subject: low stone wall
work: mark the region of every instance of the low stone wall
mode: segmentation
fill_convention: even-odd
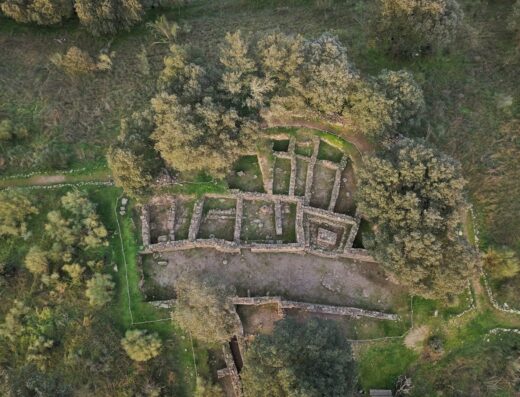
[[[231,381],[233,390],[235,397],[240,397],[243,395],[242,391],[242,387],[238,371],[232,356],[231,350],[228,344],[223,344],[223,354],[224,360],[226,364],[226,368],[217,372],[219,378],[225,376],[230,376]]]
[[[314,313],[342,316],[347,316],[355,318],[366,317],[384,320],[395,321],[399,320],[399,316],[395,314],[374,311],[351,307],[305,303],[286,300],[279,296],[272,297],[233,297],[231,302],[235,305],[245,305],[256,306],[268,304],[275,304],[279,306],[283,309],[296,309]]]
[[[169,237],[170,241],[174,241],[175,239],[175,227],[176,207],[176,201],[174,200],[171,205],[169,212],[168,210],[167,226],[169,233]]]
[[[311,207],[304,205],[303,208],[304,213],[315,217],[319,217],[324,218],[332,222],[343,224],[345,223],[352,224],[356,224],[356,219],[348,215],[338,213],[334,213],[320,208]]]
[[[240,242],[241,230],[242,226],[243,208],[243,198],[241,197],[237,197],[236,204],[235,217],[234,238],[234,242],[237,244],[241,243]]]
[[[309,161],[307,170],[305,190],[304,199],[304,204],[307,205],[310,203],[314,175],[314,171],[317,160],[318,152],[319,151],[320,139],[317,137],[313,137],[313,152]]]
[[[339,195],[341,184],[341,177],[342,171],[341,169],[337,169],[335,175],[335,176],[331,197],[328,208],[329,211],[334,211]]]
[[[146,247],[150,245],[150,219],[149,208],[147,205],[143,205],[141,209],[141,216],[140,214],[141,225],[142,243],[144,247]]]
[[[275,234],[279,236],[283,234],[282,223],[281,203],[280,200],[275,200],[274,204],[275,222]]]
[[[188,238],[190,241],[194,241],[197,237],[197,236],[202,218],[204,200],[202,199],[203,200],[198,200],[194,205],[194,207],[190,225],[189,230]]]

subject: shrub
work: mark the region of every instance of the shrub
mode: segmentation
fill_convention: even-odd
[[[121,342],[123,348],[130,358],[135,361],[140,362],[147,361],[157,356],[160,352],[162,343],[159,337],[156,333],[149,333],[144,330],[128,330]]]
[[[91,306],[99,307],[103,306],[109,302],[112,298],[115,284],[112,280],[111,276],[107,274],[102,274],[96,273],[91,279],[87,281],[86,286],[87,287],[85,293],[88,299]]]
[[[78,48],[79,47],[71,46],[64,55],[58,54],[54,54],[51,58],[51,62],[55,64],[58,67],[62,69],[68,74],[72,76],[76,76],[85,75],[93,72],[97,69],[94,61],[90,55],[86,52]]]
[[[493,278],[498,280],[503,279],[511,278],[520,272],[520,261],[515,252],[509,249],[505,249],[497,250],[492,248],[487,251],[483,257],[484,265],[486,272]]]
[[[143,13],[143,8],[140,0],[76,0],[75,5],[76,12],[81,24],[85,26],[92,34],[97,35],[114,34],[122,30],[129,30],[131,26],[137,23],[141,20]]]
[[[185,276],[178,279],[176,283],[176,287],[177,301],[172,316],[173,320],[178,323],[181,328],[192,334],[194,338],[207,343],[224,342],[236,333],[237,329],[237,319],[234,307],[229,298],[235,291],[208,281],[202,281],[192,277]]]
[[[25,23],[36,23],[40,25],[54,25],[71,16],[73,12],[72,0],[7,0],[1,3],[0,7],[4,14],[18,22]]]
[[[24,236],[27,232],[27,226],[26,221],[30,216],[38,213],[37,208],[33,206],[28,197],[20,193],[9,191],[0,191],[0,236]]]
[[[28,270],[35,275],[41,275],[47,272],[49,267],[46,253],[38,246],[34,246],[30,248],[30,249],[25,258],[25,265]]]
[[[456,0],[379,0],[377,15],[375,22],[375,30],[378,34],[378,38],[385,48],[395,54],[404,55],[412,55],[418,53],[433,52],[444,48],[453,41],[462,23],[463,13]]]

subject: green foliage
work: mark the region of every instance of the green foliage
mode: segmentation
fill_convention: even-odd
[[[153,179],[161,162],[153,148],[149,139],[150,133],[153,127],[149,116],[143,112],[121,121],[120,134],[116,143],[109,148],[107,155],[107,161],[112,173],[116,185],[123,188],[127,194],[133,197],[139,197],[145,194],[150,190]]]
[[[439,298],[458,293],[464,288],[474,262],[474,253],[467,242],[461,237],[459,210],[464,203],[463,194],[464,181],[460,175],[460,169],[454,161],[422,145],[409,140],[404,140],[388,150],[383,156],[369,159],[365,162],[366,167],[359,172],[358,203],[361,213],[371,222],[376,223],[375,240],[369,247],[377,258],[384,264],[415,294],[430,298]]]
[[[207,97],[195,105],[182,105],[178,97],[174,95],[161,94],[152,100],[152,105],[154,112],[154,120],[156,127],[151,138],[156,141],[155,147],[169,166],[181,172],[192,171],[205,171],[215,176],[223,176],[228,168],[247,150],[253,140],[255,131],[255,124],[251,121],[242,119],[234,109],[227,109]]]
[[[102,274],[96,273],[91,279],[87,281],[85,294],[88,299],[91,306],[98,307],[103,306],[112,300],[115,284],[112,280],[111,276],[107,274]]]
[[[205,380],[199,376],[196,380],[196,387],[194,397],[224,397],[224,392],[219,384],[213,384]]]
[[[513,7],[512,12],[509,17],[509,21],[508,26],[509,30],[513,32],[520,32],[520,0],[518,0],[514,3]]]
[[[96,65],[93,59],[87,52],[82,50],[75,46],[71,46],[63,56],[60,54],[54,54],[50,61],[63,70],[68,74],[73,76],[77,76],[89,74],[96,70]]]
[[[49,307],[45,307],[40,310],[31,309],[22,302],[14,300],[12,307],[6,315],[4,322],[0,326],[0,342],[8,351],[20,356],[17,358],[29,363],[33,363],[40,369],[45,369],[49,358],[49,354],[55,343],[51,338],[55,330],[54,313]]]
[[[32,274],[37,275],[41,275],[47,272],[49,267],[48,259],[46,252],[41,249],[41,248],[37,246],[33,246],[26,255],[25,260],[25,266]]]
[[[304,60],[299,81],[295,81],[294,88],[305,100],[311,107],[326,114],[342,114],[347,104],[347,95],[351,91],[351,87],[357,76],[353,70],[348,60],[345,47],[341,44],[337,38],[328,34],[325,34],[312,41],[306,41],[303,50]]]
[[[36,23],[40,25],[53,25],[58,24],[72,15],[73,11],[73,4],[71,0],[5,0],[0,3],[0,7],[4,14],[18,22],[25,23]]]
[[[162,345],[162,343],[159,337],[156,333],[150,333],[145,330],[128,330],[121,342],[123,348],[131,359],[138,362],[142,362],[147,361],[159,355]]]
[[[237,331],[237,323],[238,319],[233,305],[229,298],[234,292],[234,291],[222,285],[217,285],[209,281],[204,281],[193,277],[185,276],[177,279],[175,288],[177,296],[175,308],[172,314],[172,319],[184,330],[191,333],[195,339],[208,343],[223,342],[228,341]]]
[[[520,272],[520,261],[516,254],[513,250],[507,249],[497,250],[490,248],[483,256],[484,267],[487,273],[493,278],[499,280],[513,277]]]
[[[76,12],[81,24],[85,26],[92,34],[97,35],[114,34],[119,31],[126,30],[141,20],[143,13],[143,8],[140,0],[75,0],[75,6]]]
[[[394,71],[385,70],[377,76],[376,81],[382,92],[385,94],[386,98],[392,101],[394,114],[393,117],[393,123],[397,129],[401,131],[418,126],[421,118],[425,110],[425,103],[422,89],[415,81],[412,74],[406,70]]]
[[[13,236],[17,237],[27,235],[27,225],[26,221],[29,217],[38,213],[37,208],[32,204],[27,195],[13,191],[0,191],[0,236]]]
[[[255,338],[246,353],[246,365],[241,375],[243,383],[245,395],[249,397],[288,397],[305,396],[312,397],[325,396],[353,396],[356,381],[355,366],[350,346],[338,325],[334,321],[313,319],[302,324],[292,319],[287,319],[276,323],[273,335],[260,335]]]
[[[384,48],[397,55],[411,55],[437,51],[446,47],[453,41],[462,24],[463,12],[456,0],[378,0],[377,16],[374,22],[374,28],[377,33],[377,37]]]

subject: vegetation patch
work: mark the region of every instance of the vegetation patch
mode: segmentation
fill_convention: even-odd
[[[311,206],[324,209],[328,209],[330,203],[336,172],[335,170],[324,166],[317,162],[315,166],[313,178],[313,182],[311,194],[311,198],[310,202]]]
[[[259,165],[257,156],[251,156],[243,156],[236,162],[234,168],[227,177],[228,186],[232,189],[239,189],[240,191],[255,192],[264,192],[264,189],[261,170]]]
[[[275,158],[273,174],[273,193],[278,194],[282,194],[287,195],[289,191],[290,180],[291,176],[291,163],[289,159],[279,158]]]

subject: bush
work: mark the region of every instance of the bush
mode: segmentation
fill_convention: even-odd
[[[175,308],[172,314],[172,318],[182,328],[186,331],[191,333],[195,339],[209,343],[224,342],[229,340],[237,331],[237,316],[234,307],[229,298],[235,292],[223,286],[211,282],[207,282],[191,277],[185,276],[178,279],[176,283],[176,289],[177,299]]]
[[[88,299],[91,306],[101,307],[108,303],[112,298],[115,284],[112,280],[111,276],[107,274],[102,274],[96,273],[91,279],[87,281],[86,286],[86,291],[85,293]]]
[[[87,52],[82,50],[75,46],[71,46],[64,55],[58,54],[54,54],[51,58],[51,62],[71,76],[77,76],[89,74],[96,70],[96,64],[92,58]]]
[[[456,0],[379,0],[375,28],[379,40],[385,48],[395,54],[406,56],[437,51],[446,47],[453,41],[462,23],[463,13]]]
[[[25,266],[32,274],[37,275],[42,275],[48,271],[49,266],[47,256],[45,252],[41,248],[37,246],[30,247],[30,249],[25,258]]]
[[[27,225],[26,221],[30,216],[38,213],[37,208],[33,206],[28,197],[20,193],[9,191],[0,191],[0,236],[16,236],[14,237],[24,236],[27,232]]]
[[[337,396],[348,397],[354,395],[355,381],[355,363],[353,359],[350,345],[338,324],[331,320],[323,320],[313,319],[301,324],[292,318],[277,322],[272,335],[260,335],[255,338],[246,353],[246,364],[241,376],[243,381],[245,397],[270,397],[303,396],[313,397],[324,396]]]
[[[131,359],[138,362],[142,362],[147,361],[157,356],[160,352],[162,343],[159,337],[156,333],[149,333],[144,330],[128,330],[121,342],[123,348]]]
[[[493,278],[499,280],[513,277],[520,272],[520,261],[514,251],[507,249],[497,250],[492,248],[487,251],[483,257],[484,265],[486,272]]]
[[[141,20],[143,13],[143,8],[140,0],[76,0],[75,5],[76,12],[81,24],[85,26],[92,34],[97,35],[114,34],[122,30],[129,30],[131,26],[137,23]]]
[[[0,7],[4,14],[18,22],[25,23],[36,23],[40,25],[52,25],[60,23],[65,19],[73,15],[73,5],[71,0],[7,0],[1,3]]]

